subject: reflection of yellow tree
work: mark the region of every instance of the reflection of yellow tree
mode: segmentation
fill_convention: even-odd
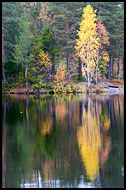
[[[86,112],[85,108],[83,111],[83,125],[79,127],[79,128],[77,132],[77,136],[78,144],[81,156],[85,166],[87,175],[90,180],[93,182],[96,176],[99,172],[99,151],[101,147],[101,143],[100,136],[99,127],[97,119],[97,117],[93,117],[93,115],[90,110],[90,103],[88,99],[88,112]]]
[[[44,176],[44,179],[47,181],[52,179],[53,178],[53,174],[55,167],[55,162],[52,160],[48,160],[46,161],[42,164],[42,168]]]
[[[90,104],[90,99],[88,99],[88,108],[87,112],[86,109],[83,109],[82,122],[83,125],[78,128],[77,135],[77,139],[80,152],[86,171],[88,177],[92,182],[95,179],[97,174],[99,174],[99,171],[100,163],[103,169],[103,164],[105,163],[108,158],[110,152],[111,146],[111,137],[106,133],[109,131],[110,127],[110,118],[108,114],[108,111],[107,114],[103,117],[102,115],[102,121],[101,123],[99,117],[102,113],[102,107],[100,103],[99,106],[97,101],[96,104],[96,110],[92,101]]]
[[[121,123],[124,119],[124,113],[123,109],[124,111],[124,106],[123,97],[121,96],[117,97],[114,97],[113,100],[113,106],[115,117],[118,118],[116,119],[120,121],[121,119]]]
[[[110,128],[110,118],[108,117],[107,116],[103,124],[104,130],[105,131],[107,132]]]
[[[56,105],[56,115],[58,119],[63,120],[67,113],[67,111],[65,103],[60,103]]]
[[[111,146],[111,138],[112,137],[108,136],[107,132],[109,131],[111,123],[110,122],[110,118],[108,114],[107,114],[103,120],[102,121],[102,127],[101,142],[101,146],[102,144],[101,149],[99,155],[99,159],[102,167],[103,169],[103,164],[105,163],[108,158],[110,152]]]
[[[99,154],[99,159],[102,167],[103,169],[103,165],[107,160],[110,152],[111,146],[111,137],[105,134],[101,134],[102,144],[101,150]]]
[[[51,118],[46,118],[45,122],[43,124],[42,122],[41,133],[44,137],[45,135],[50,133],[52,126],[53,122]]]

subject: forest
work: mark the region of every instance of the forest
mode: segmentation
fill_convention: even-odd
[[[124,84],[124,2],[2,2],[2,92],[40,93],[63,93],[87,91],[87,89],[95,89],[96,87],[105,90],[104,86],[99,85],[104,82],[110,82],[114,84]],[[82,82],[84,89],[78,85]]]

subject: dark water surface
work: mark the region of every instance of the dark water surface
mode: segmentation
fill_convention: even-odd
[[[2,99],[2,186],[8,188],[19,188],[34,187],[38,188],[43,187],[47,188],[56,187],[64,188],[77,187],[105,188],[124,187],[124,96],[91,96],[93,97],[71,95],[69,96],[41,96],[37,97],[33,96],[17,95],[11,96],[3,96]]]

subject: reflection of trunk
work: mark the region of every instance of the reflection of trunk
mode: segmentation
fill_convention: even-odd
[[[28,63],[26,63],[25,74],[26,84],[27,92],[28,90],[28,79],[27,75],[28,69]]]
[[[52,104],[53,114],[52,112],[53,120],[53,130],[56,131],[56,112],[55,99],[52,100]]]
[[[71,123],[71,111],[70,102],[68,102],[68,156],[70,163],[71,161],[71,145],[70,147],[71,138],[69,137],[71,137],[70,133]]]
[[[122,125],[123,125],[122,120],[122,115],[121,108],[121,104],[118,96],[118,100],[119,110],[119,116],[121,124]]]
[[[89,143],[91,147],[91,140],[90,127],[90,97],[88,97],[88,125],[89,139]]]
[[[29,126],[29,115],[28,111],[29,103],[29,97],[27,95],[26,102],[26,115],[27,125],[27,129]]]
[[[6,112],[7,106],[5,101],[4,106],[4,118],[3,133],[2,139],[3,138],[2,142],[3,140],[2,145],[2,188],[5,188],[5,184],[6,170],[6,138],[7,134],[6,127]]]
[[[102,164],[99,170],[100,176],[99,174],[100,178],[100,181],[102,186],[104,187],[104,180],[105,182],[104,177],[104,168]]]
[[[114,110],[112,102],[112,100],[109,100],[109,112],[112,125],[113,126],[117,125],[115,123],[115,119],[113,110]]]
[[[99,116],[98,107],[98,103],[96,99],[96,109],[97,119],[99,132],[99,137],[100,135],[100,125]]]
[[[68,103],[68,134],[70,132],[71,124],[71,117],[70,119],[71,112],[70,107],[70,103]]]
[[[83,106],[82,102],[79,103],[80,115],[79,113],[80,119],[80,126],[82,126],[82,118],[83,110]]]

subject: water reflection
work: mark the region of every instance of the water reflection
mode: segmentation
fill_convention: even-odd
[[[97,99],[92,101],[90,97],[88,97],[88,109],[87,106],[84,106],[83,111],[82,118],[82,126],[78,127],[77,135],[77,139],[80,152],[86,171],[86,173],[89,179],[93,182],[99,174],[99,170],[101,166],[102,167],[104,163],[108,158],[110,150],[111,142],[111,137],[106,134],[108,131],[110,127],[110,118],[108,112],[103,116],[102,108],[102,104],[98,103]],[[86,101],[84,101],[84,105],[85,105],[86,105]]]
[[[18,95],[12,97],[8,96],[3,96],[2,107],[2,182],[2,186],[7,188],[24,187],[68,187],[124,187],[124,176],[123,172],[124,166],[124,153],[123,149],[124,141],[124,96],[115,96],[111,97],[107,96],[90,97],[78,96],[39,96],[41,97]]]

